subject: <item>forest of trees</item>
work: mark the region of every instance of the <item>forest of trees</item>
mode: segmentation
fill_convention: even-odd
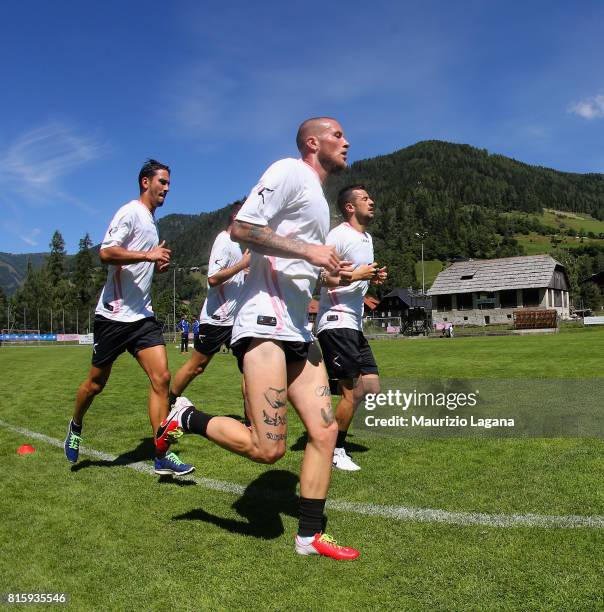
[[[427,140],[388,155],[357,162],[340,174],[331,177],[325,187],[332,211],[332,225],[340,222],[335,207],[335,197],[340,187],[353,183],[364,184],[376,202],[376,215],[370,230],[373,236],[376,260],[389,268],[389,281],[380,291],[381,295],[396,287],[418,286],[415,270],[423,242],[425,259],[446,262],[462,258],[488,258],[521,255],[525,252],[514,236],[531,232],[552,236],[558,231],[525,213],[540,214],[544,208],[585,213],[604,221],[604,176],[572,174],[531,166],[469,146]],[[65,316],[65,331],[85,330],[107,273],[98,260],[98,246],[94,248],[88,235],[81,238],[77,255],[67,257],[62,235],[57,230],[52,237],[46,263],[40,267],[29,266],[23,284],[9,299],[0,288],[0,327],[7,327],[7,312],[16,327],[50,331],[52,314],[52,330],[62,331]],[[205,278],[187,272],[193,265],[206,271],[210,248],[217,233],[227,225],[229,205],[213,212],[191,215],[170,214],[159,220],[159,234],[173,251],[174,268],[166,274],[155,276],[153,287],[153,304],[159,320],[173,316],[173,285],[176,289],[177,319],[182,313],[196,315],[206,294]],[[571,282],[571,297],[574,303],[592,307],[603,301],[595,285],[581,281],[604,268],[604,248],[591,244],[572,249],[557,248],[552,255],[566,266]],[[567,235],[575,235],[577,231],[569,229]]]

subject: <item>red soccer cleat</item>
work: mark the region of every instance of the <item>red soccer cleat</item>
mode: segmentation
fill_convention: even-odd
[[[338,545],[332,537],[326,534],[317,533],[314,537],[313,541],[307,544],[303,543],[297,535],[295,541],[295,549],[298,554],[303,555],[310,555],[317,554],[329,557],[336,560],[351,560],[355,559],[359,556],[360,552],[354,548],[346,547]]]
[[[180,420],[181,415],[184,410],[193,405],[186,397],[178,397],[169,414],[162,422],[156,433],[155,442],[156,449],[159,454],[163,455],[168,452],[170,445],[178,440],[184,433]]]

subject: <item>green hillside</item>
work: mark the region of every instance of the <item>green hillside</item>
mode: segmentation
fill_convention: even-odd
[[[442,265],[451,260],[467,258],[494,258],[556,251],[556,255],[569,265],[577,263],[573,276],[577,291],[580,280],[601,269],[604,261],[604,175],[567,173],[526,164],[470,146],[437,141],[423,141],[390,154],[356,162],[341,173],[330,178],[324,188],[332,210],[333,224],[339,221],[334,201],[340,188],[353,182],[365,185],[376,202],[376,215],[370,230],[374,239],[375,259],[389,268],[389,281],[381,290],[388,291],[395,287],[421,286],[421,248],[423,243],[426,266],[426,288],[430,285]],[[159,220],[160,239],[165,239],[173,250],[174,263],[180,268],[206,265],[214,237],[227,224],[228,205],[216,211],[194,215],[171,214]],[[12,256],[19,259],[20,266],[0,254],[0,286],[10,295],[23,280],[28,255]],[[157,293],[168,299],[169,281],[164,275],[156,279]],[[203,285],[195,278],[190,285],[183,277],[188,300]],[[570,259],[560,256],[561,251],[571,254]],[[33,261],[34,267],[42,262]]]

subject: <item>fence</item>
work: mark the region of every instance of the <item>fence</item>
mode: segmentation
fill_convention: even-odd
[[[365,335],[380,334],[400,334],[402,325],[401,317],[387,317],[379,318],[366,318],[363,322],[363,332]]]
[[[38,308],[33,311],[26,308],[22,309],[9,308],[0,315],[0,325],[3,329],[3,333],[14,334],[18,331],[22,334],[88,334],[92,333],[92,327],[94,319],[94,309],[78,310],[43,308]],[[163,324],[164,333],[168,335],[174,334],[175,327],[173,315],[170,313],[159,321]]]

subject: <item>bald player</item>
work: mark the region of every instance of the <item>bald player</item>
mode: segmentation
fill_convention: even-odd
[[[250,271],[241,296],[241,306],[234,321],[231,347],[244,375],[251,429],[232,418],[208,415],[180,399],[158,432],[158,441],[177,437],[182,431],[200,434],[217,444],[257,462],[273,465],[286,452],[288,399],[294,406],[308,433],[300,475],[299,529],[295,539],[295,551],[302,555],[322,555],[336,559],[354,559],[360,554],[357,550],[339,545],[323,531],[325,506],[338,427],[332,409],[328,380],[321,354],[306,326],[308,307],[318,276],[328,287],[351,281],[351,266],[340,259],[335,247],[324,245],[329,230],[330,214],[322,186],[328,176],[346,167],[349,144],[338,121],[327,117],[307,119],[299,128],[296,140],[302,159],[283,159],[270,166],[253,189],[236,217],[231,234],[233,239],[243,243],[251,249]]]

